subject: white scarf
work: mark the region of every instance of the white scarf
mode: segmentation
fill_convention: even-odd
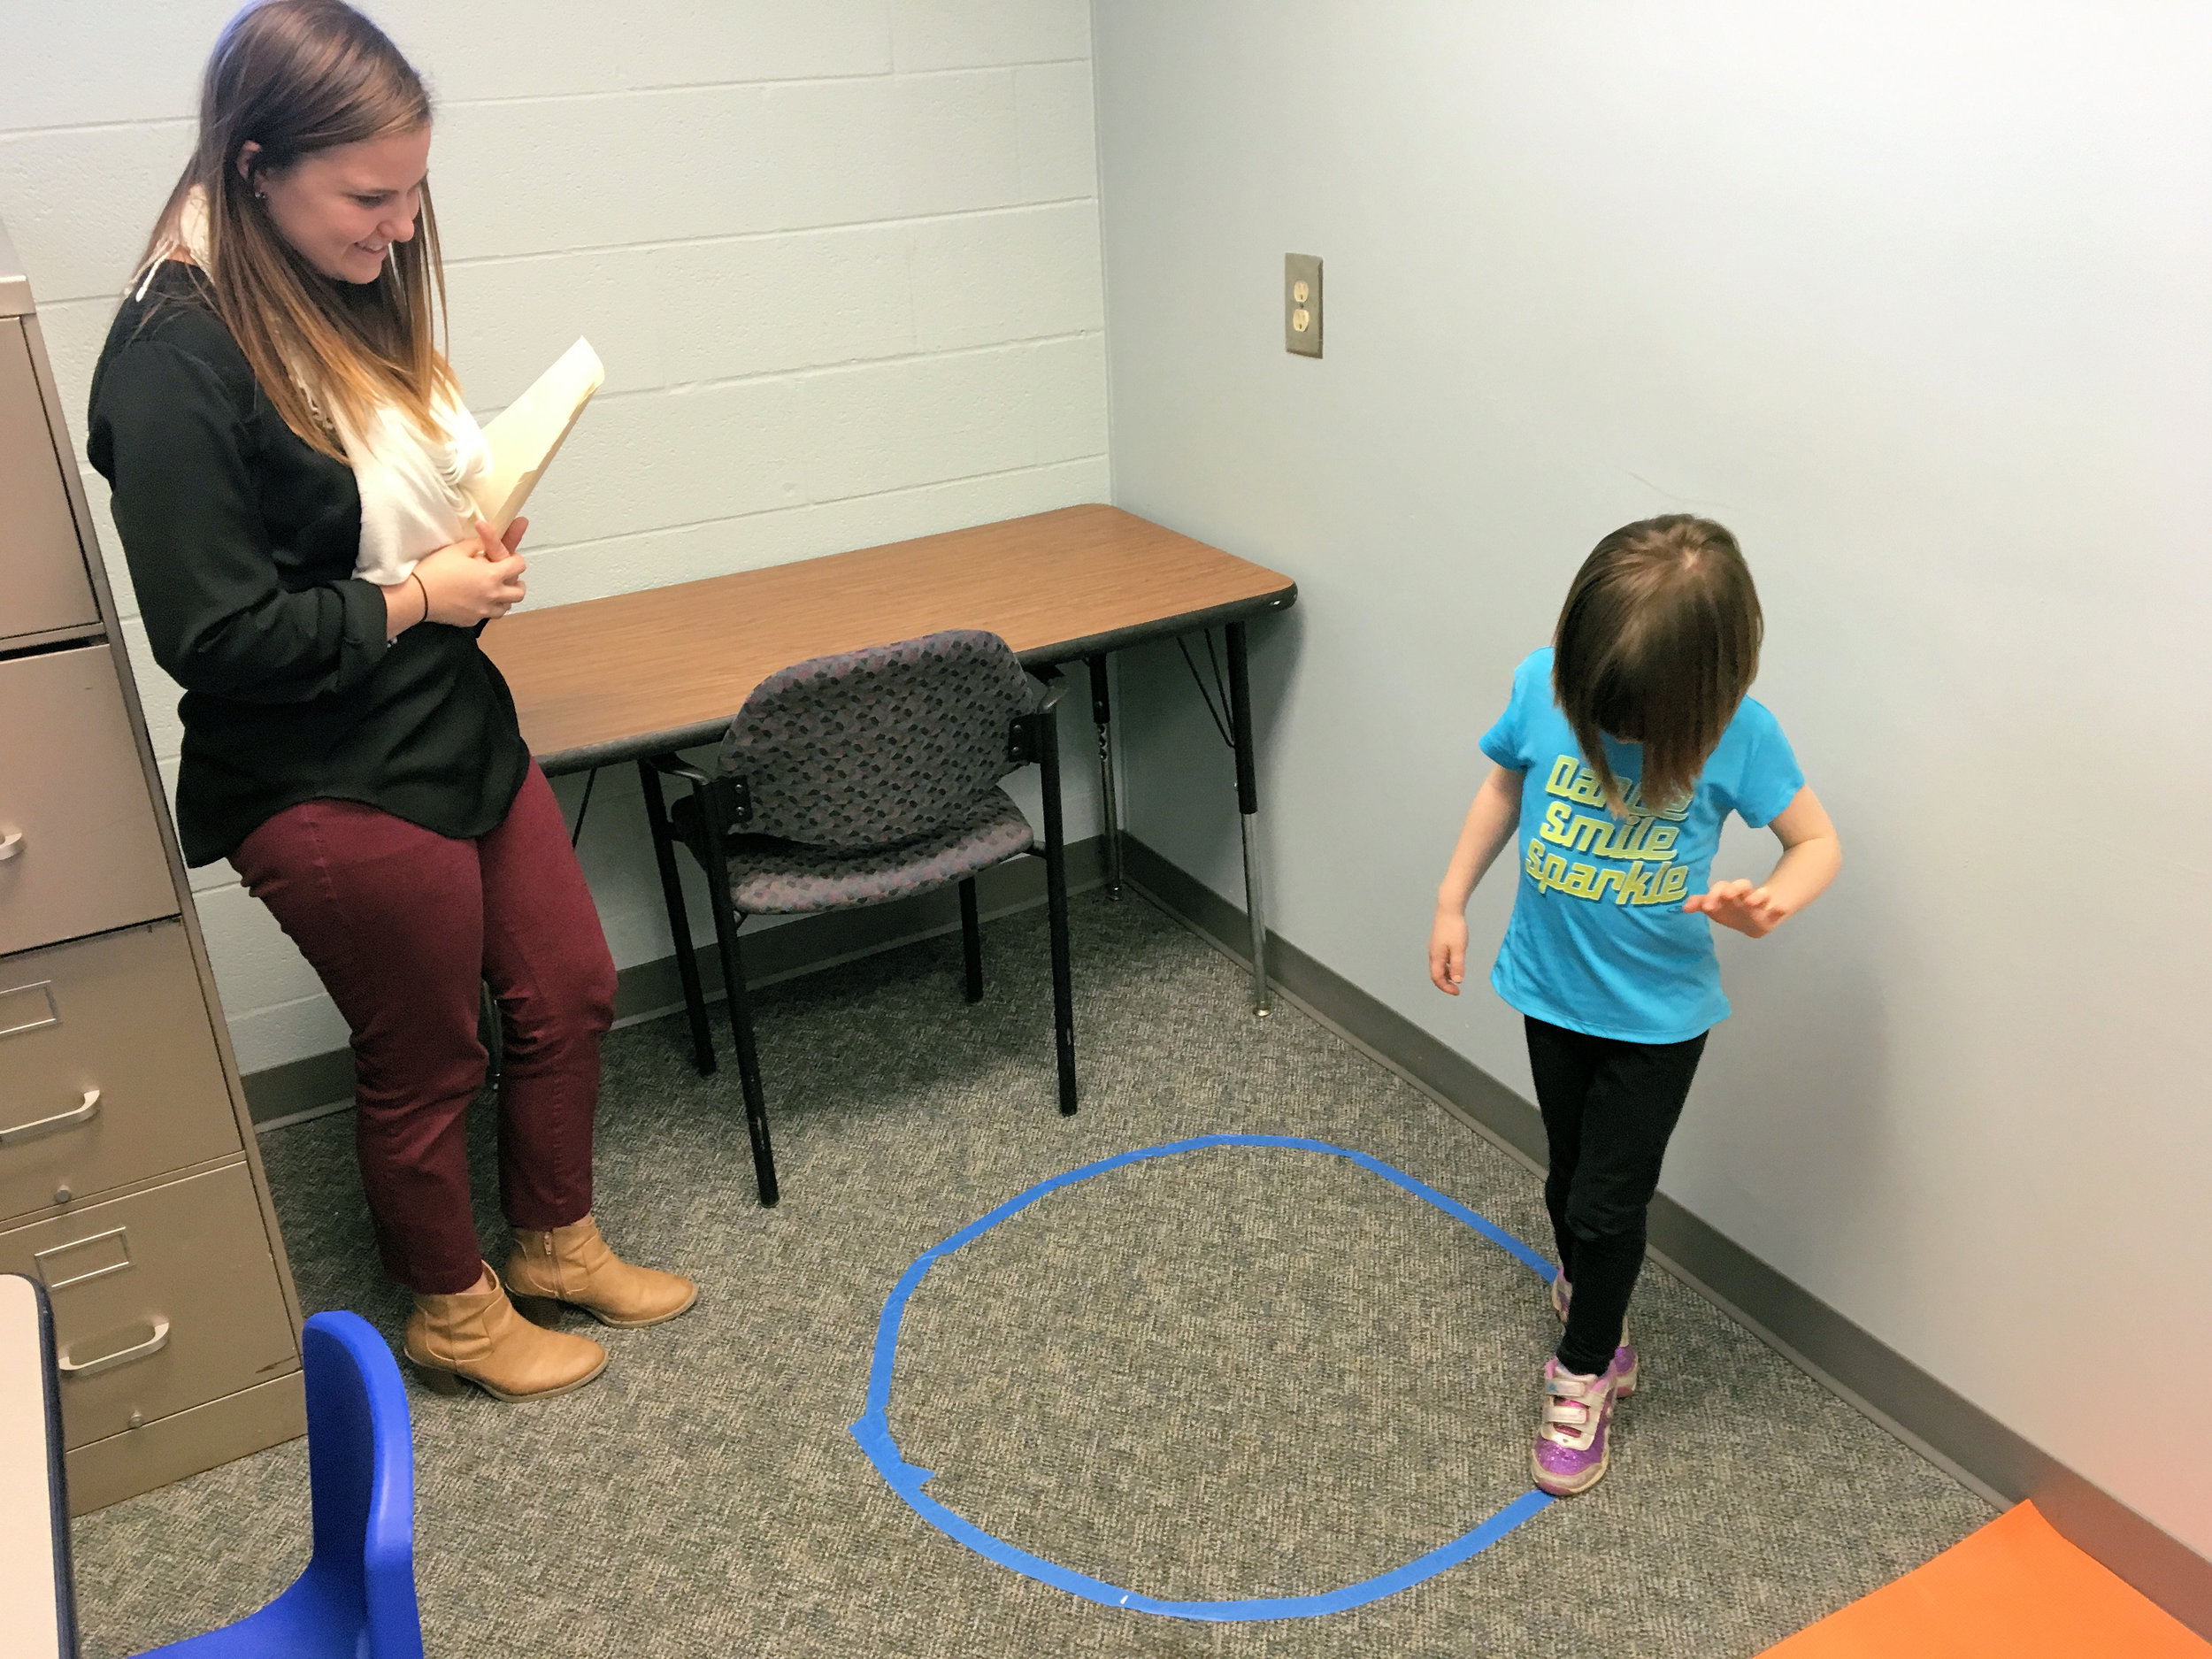
[[[354,575],[388,588],[406,580],[421,557],[449,545],[472,539],[477,510],[466,487],[489,465],[489,450],[480,426],[467,410],[442,399],[435,408],[446,436],[442,442],[428,442],[403,413],[388,405],[376,410],[367,432],[357,434],[340,420],[341,437],[356,474],[361,506],[361,535]]]
[[[443,547],[472,538],[476,510],[467,487],[489,466],[489,450],[480,425],[465,408],[442,396],[433,409],[444,435],[437,442],[427,441],[404,412],[389,404],[374,409],[362,431],[341,416],[331,421],[355,473],[360,502],[361,530],[354,575],[387,588],[406,581],[419,559]],[[188,254],[203,267],[208,265],[208,211],[204,190],[195,186],[181,208],[176,238],[157,254],[137,293],[142,299],[156,267],[178,250]],[[311,384],[300,380],[311,406],[321,411]]]

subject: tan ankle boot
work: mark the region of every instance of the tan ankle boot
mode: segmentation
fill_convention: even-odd
[[[604,1325],[622,1328],[651,1325],[674,1317],[688,1310],[697,1299],[696,1285],[682,1276],[626,1263],[617,1257],[602,1237],[592,1216],[551,1231],[515,1230],[516,1249],[507,1266],[507,1279],[518,1310],[547,1325],[557,1317],[558,1302],[580,1307]]]
[[[419,1295],[403,1336],[405,1354],[425,1386],[442,1394],[458,1394],[464,1378],[503,1402],[549,1396],[578,1387],[597,1377],[606,1365],[606,1351],[588,1338],[542,1329],[518,1317],[497,1276],[486,1265],[484,1279],[474,1290],[453,1294]]]

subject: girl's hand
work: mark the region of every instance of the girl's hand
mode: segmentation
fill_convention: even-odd
[[[1439,892],[1429,952],[1430,979],[1439,989],[1455,997],[1464,977],[1467,935],[1465,907],[1475,886],[1512,836],[1519,817],[1524,773],[1494,764],[1476,793]]]
[[[1464,977],[1467,931],[1464,912],[1440,906],[1432,928],[1429,949],[1429,972],[1432,984],[1448,995],[1457,996]]]
[[[1764,937],[1792,913],[1766,887],[1755,887],[1749,880],[1740,879],[1716,883],[1707,894],[1687,897],[1683,907],[1686,911],[1705,913],[1715,922],[1734,929],[1754,939]]]
[[[1811,789],[1801,787],[1787,807],[1771,819],[1770,826],[1785,849],[1783,856],[1763,885],[1755,887],[1746,879],[1715,883],[1708,894],[1686,898],[1683,910],[1705,915],[1754,939],[1762,937],[1818,897],[1834,877],[1840,862],[1840,847],[1833,826]]]
[[[461,627],[501,616],[524,598],[526,590],[522,579],[527,563],[514,551],[526,526],[527,519],[517,518],[503,537],[495,534],[488,525],[479,520],[476,537],[442,549],[422,559],[414,569],[429,600],[426,619]]]

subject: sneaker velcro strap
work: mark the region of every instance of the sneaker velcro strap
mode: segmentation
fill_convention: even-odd
[[[1596,1415],[1586,1412],[1579,1421],[1559,1416],[1559,1407],[1547,1409],[1547,1423],[1540,1432],[1541,1437],[1578,1450],[1586,1449],[1594,1440],[1598,1426]]]

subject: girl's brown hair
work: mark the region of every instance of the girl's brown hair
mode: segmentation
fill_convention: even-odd
[[[1608,761],[1602,734],[1642,745],[1641,805],[1647,812],[1683,805],[1756,675],[1764,623],[1751,576],[1732,534],[1713,521],[1677,513],[1628,525],[1602,538],[1578,572],[1561,611],[1555,636],[1554,692],[1593,772],[1615,810],[1626,816],[1625,793]]]
[[[205,194],[206,238],[202,285],[279,415],[307,443],[334,458],[346,459],[332,420],[362,430],[376,405],[396,405],[429,436],[437,430],[434,405],[442,395],[457,400],[457,388],[435,337],[446,306],[436,227],[427,180],[422,185],[417,235],[391,244],[378,280],[360,286],[323,276],[289,245],[256,195],[265,180],[321,150],[426,127],[432,104],[420,78],[382,31],[341,0],[260,0],[238,12],[224,28],[204,72],[197,142],[147,246],[145,264],[180,246],[186,204],[196,187]],[[242,173],[238,159],[249,141],[260,147]]]

